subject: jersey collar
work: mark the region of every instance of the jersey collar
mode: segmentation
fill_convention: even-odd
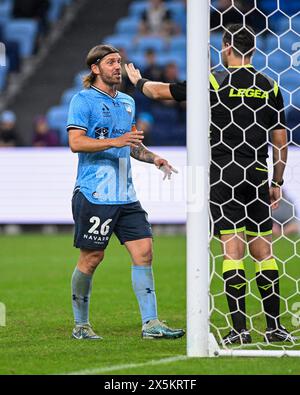
[[[91,88],[104,95],[112,99],[115,99],[118,95],[119,92],[117,90],[115,96],[112,96],[98,88],[93,85],[91,85]]]
[[[228,66],[228,68],[237,68],[235,69],[240,68],[251,68],[255,67],[251,64],[245,64],[247,65],[233,66]]]

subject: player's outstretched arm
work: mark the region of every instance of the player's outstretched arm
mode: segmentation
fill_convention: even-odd
[[[139,146],[131,148],[131,155],[133,158],[143,162],[153,164],[160,170],[164,173],[164,177],[163,180],[167,179],[165,178],[171,179],[172,172],[173,173],[178,173],[178,171],[169,164],[167,160],[162,158],[149,150],[142,144],[139,145]]]
[[[131,62],[129,65],[125,64],[125,69],[130,80],[136,88],[140,90],[144,95],[152,99],[159,100],[169,100],[174,99],[170,91],[170,83],[165,83],[147,80],[148,79],[143,79],[139,69],[136,69],[134,65]]]
[[[96,139],[86,136],[85,131],[77,129],[69,129],[69,144],[71,149],[73,153],[84,152],[90,152],[90,153],[102,151],[112,148],[120,148],[126,146],[137,147],[142,141],[144,137],[142,131],[130,132],[126,133],[118,138],[106,139]]]

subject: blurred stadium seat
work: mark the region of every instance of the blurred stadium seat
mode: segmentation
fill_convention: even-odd
[[[55,106],[51,108],[50,109],[47,114],[47,119],[49,127],[58,131],[61,145],[66,145],[67,143],[67,135],[66,128],[68,113],[68,105],[63,105],[61,106]]]
[[[122,48],[126,50],[126,52],[130,51],[133,47],[132,36],[123,34],[121,35],[120,35],[114,34],[116,35],[111,35],[106,37],[103,39],[103,43],[111,45],[117,48],[117,49],[121,49]]]
[[[29,57],[33,54],[35,47],[38,30],[38,22],[34,20],[30,19],[16,19],[9,21],[5,24],[4,29],[4,36],[7,41],[17,41],[20,45],[20,53],[23,58]]]
[[[13,2],[9,0],[5,0],[1,2],[0,3],[0,24],[4,24],[11,18]]]
[[[116,27],[116,32],[121,35],[124,34],[130,34],[134,35],[138,33],[138,32],[140,21],[138,18],[134,17],[124,17],[126,18],[122,18],[117,22]]]
[[[61,105],[66,106],[68,106],[70,104],[70,100],[71,102],[73,96],[81,90],[81,88],[80,86],[76,86],[78,87],[71,88],[63,92],[63,94],[61,98]]]
[[[8,66],[4,67],[1,66],[0,69],[0,93],[5,88],[8,72]]]
[[[149,7],[149,3],[146,1],[135,1],[131,3],[129,7],[129,12],[130,16],[137,17],[135,18],[140,18],[143,12]]]
[[[146,51],[147,49],[151,49],[158,53],[158,52],[162,52],[166,48],[166,44],[164,38],[160,37],[155,37],[147,36],[141,38],[137,41],[136,46],[137,51]]]

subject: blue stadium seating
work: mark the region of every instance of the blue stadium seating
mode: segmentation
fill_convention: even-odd
[[[63,94],[61,98],[61,105],[66,106],[68,106],[70,103],[74,95],[80,91],[81,89],[82,88],[78,86],[69,89],[63,92]]]
[[[7,78],[9,67],[7,66],[3,67],[5,66],[0,66],[0,92],[2,92],[4,90]]]
[[[145,51],[148,49],[152,49],[156,52],[161,52],[165,49],[166,45],[166,44],[164,39],[160,37],[155,37],[147,36],[138,40],[137,44],[136,42],[136,47],[137,51]]]
[[[0,24],[4,24],[11,18],[13,2],[9,0],[5,0],[2,2],[0,2]]]
[[[273,34],[269,34],[267,37],[266,41],[266,45],[264,49],[264,51],[267,55],[268,54],[275,50],[279,48],[279,38]]]
[[[138,33],[139,26],[140,24],[140,20],[134,17],[124,17],[126,18],[122,18],[117,22],[116,27],[116,32],[121,35],[122,34],[130,34],[134,35]]]
[[[299,34],[297,34],[291,31],[288,32],[280,37],[280,48],[284,50],[287,54],[291,54],[292,52],[292,50],[293,44],[300,41],[300,37]]]
[[[137,18],[140,18],[142,14],[149,6],[149,5],[148,1],[135,1],[131,3],[129,7],[129,14]]]
[[[300,73],[297,71],[293,69],[289,69],[291,70],[286,71],[280,75],[279,85],[291,92],[299,88],[300,84]]]
[[[218,50],[219,51],[221,51],[222,47],[222,33],[211,33],[210,38],[210,46]]]
[[[82,80],[84,76],[85,76],[90,72],[87,69],[86,70],[82,70],[75,75],[74,80],[74,87],[80,87],[84,86],[82,84]]]
[[[138,68],[143,69],[144,69],[146,65],[146,61],[145,57],[144,52],[137,52],[135,51],[130,53],[129,52],[128,57],[129,61],[134,63]]]
[[[50,6],[48,12],[47,18],[49,22],[53,23],[57,21],[60,17],[63,9],[65,5],[65,0],[50,0]]]
[[[172,16],[174,16],[174,17],[183,15],[186,13],[186,9],[183,3],[184,2],[179,1],[175,1],[173,2],[169,2],[166,6],[169,11],[171,11]]]
[[[294,31],[299,33],[300,31],[300,15],[298,12],[298,15],[292,18],[291,21],[291,27]]]
[[[186,47],[187,45],[186,40],[186,36],[184,35],[178,35],[180,36],[175,36],[170,39],[169,48],[169,50],[173,52],[182,51],[186,51]]]
[[[47,114],[47,120],[50,128],[58,130],[60,138],[60,143],[63,145],[67,145],[67,131],[66,131],[68,112],[68,106],[57,106],[50,108],[50,109]]]
[[[253,58],[253,63],[254,67],[258,70],[263,70],[266,66],[267,59],[265,55],[262,52],[256,51]]]
[[[28,57],[33,54],[35,47],[36,39],[38,31],[38,22],[34,20],[28,19],[15,19],[6,23],[4,27],[4,35],[7,40],[13,41],[17,41],[20,45],[20,53],[23,58]]]
[[[290,68],[291,64],[291,57],[286,54],[282,51],[281,50],[277,50],[277,51],[273,53],[268,56],[268,67],[275,71],[276,73],[280,73]]]
[[[122,48],[125,49],[126,52],[130,51],[133,47],[134,45],[132,40],[132,36],[129,35],[129,36],[123,34],[121,35],[115,35],[117,34],[109,36],[108,36],[103,39],[103,43],[112,45],[118,49]]]
[[[186,57],[179,57],[172,53],[166,53],[164,54],[158,54],[157,57],[157,63],[162,66],[164,66],[168,64],[169,63],[173,63],[177,64],[178,68],[181,69],[185,69],[186,67]]]

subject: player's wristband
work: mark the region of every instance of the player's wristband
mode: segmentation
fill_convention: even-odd
[[[271,185],[273,188],[276,187],[281,187],[283,185],[284,181],[283,178],[282,180],[278,182],[278,181],[273,180],[271,181]]]
[[[143,87],[146,82],[150,80],[149,79],[143,78],[142,78],[138,80],[136,84],[136,88],[142,93],[143,93]]]

